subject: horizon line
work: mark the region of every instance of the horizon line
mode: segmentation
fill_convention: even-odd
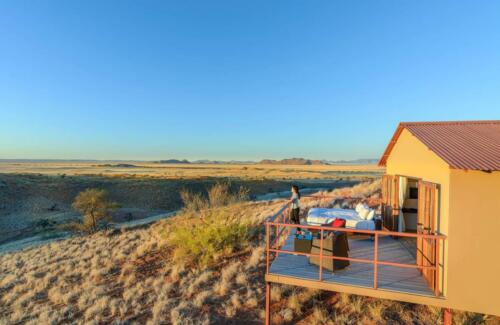
[[[300,159],[313,161],[332,162],[350,162],[370,160],[380,160],[377,158],[366,158],[344,159],[320,159],[296,157],[291,157],[289,158],[273,158],[251,159],[228,159],[230,160],[222,159],[196,159],[174,158],[148,159],[106,159],[84,158],[0,158],[0,161],[4,162],[9,161],[13,162],[18,161],[29,161],[33,162],[38,161],[56,161],[65,162],[63,161],[72,162],[70,161],[77,162],[156,162],[173,160],[176,161],[186,161],[190,163],[195,162],[200,162],[204,161],[209,162],[248,162],[257,163],[266,160],[278,161],[294,159]]]

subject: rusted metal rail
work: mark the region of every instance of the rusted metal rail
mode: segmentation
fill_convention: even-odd
[[[340,260],[345,260],[353,262],[366,263],[373,264],[374,268],[373,275],[373,289],[378,289],[377,280],[379,275],[378,266],[382,265],[395,267],[419,269],[421,272],[430,270],[434,272],[434,287],[432,288],[435,296],[440,298],[439,263],[439,258],[440,242],[446,240],[446,236],[438,233],[430,234],[424,234],[408,233],[384,230],[360,230],[348,228],[343,228],[323,226],[316,226],[291,223],[289,216],[290,202],[288,202],[280,208],[277,213],[266,220],[266,274],[269,274],[271,259],[271,254],[291,254],[307,256],[314,256],[319,258],[319,281],[323,281],[323,259]],[[424,265],[392,262],[380,260],[378,255],[379,245],[379,238],[382,236],[403,237],[429,240],[433,243],[435,251],[435,262],[431,265]],[[333,231],[344,232],[350,234],[358,234],[372,236],[374,241],[374,255],[373,259],[368,259],[334,256],[335,255],[327,256],[323,255],[323,249],[324,233]],[[320,234],[320,254],[304,253],[281,249],[280,244],[280,240],[284,235],[288,236],[293,228],[300,228],[303,230],[317,230]],[[268,295],[268,290],[269,283],[266,283],[266,324],[269,324],[270,319]],[[304,196],[303,199],[310,199],[323,200],[328,199],[335,200],[339,197],[319,196]],[[272,227],[276,228],[274,240],[271,237]]]

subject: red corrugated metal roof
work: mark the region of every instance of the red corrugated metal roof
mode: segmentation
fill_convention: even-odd
[[[388,158],[403,129],[407,129],[410,133],[416,137],[437,155],[449,164],[450,168],[471,170],[500,171],[500,120],[493,120],[491,121],[462,121],[440,122],[404,122],[400,123],[378,164],[385,167]]]

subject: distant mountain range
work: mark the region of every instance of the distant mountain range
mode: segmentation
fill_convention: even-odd
[[[242,161],[234,160],[226,161],[208,160],[195,160],[197,161],[193,161],[193,163],[204,164],[255,164],[255,161]]]
[[[379,160],[380,159],[370,158],[363,158],[365,159],[348,160],[328,161],[326,162],[329,164],[338,165],[342,164],[351,165],[360,165],[377,164]]]
[[[181,160],[175,159],[169,159],[165,160],[161,160],[153,162],[155,163],[166,164],[190,164],[191,162],[185,159]]]
[[[259,164],[263,164],[282,165],[321,165],[326,164],[326,163],[320,160],[313,160],[301,158],[287,158],[289,159],[275,160],[269,159],[265,159],[260,161]]]
[[[178,159],[170,159],[166,160],[162,160],[156,161],[153,163],[170,164],[255,164],[255,162],[253,161],[238,161],[234,160],[228,161],[206,160],[207,159],[201,160],[189,161],[185,159],[180,160]]]
[[[178,159],[169,159],[167,160],[163,160],[155,161],[155,163],[166,164],[256,164],[256,162],[254,161],[234,161],[236,160],[228,161],[202,160],[197,160],[192,162],[185,159],[182,160]],[[326,162],[319,160],[313,160],[301,158],[288,158],[290,159],[277,160],[265,159],[257,163],[258,164],[263,164],[286,165],[318,165],[327,164]]]
[[[367,159],[345,160],[332,161],[326,160],[314,160],[302,158],[290,158],[286,159],[278,160],[267,159],[261,160],[258,164],[265,164],[288,165],[343,165],[341,164],[350,165],[355,165],[376,164],[378,161],[378,159]]]
[[[259,162],[247,160],[243,161],[234,160],[226,161],[211,160],[205,159],[190,161],[186,159],[171,159],[152,161],[153,163],[164,164],[260,164],[283,165],[361,165],[376,164],[379,160],[367,158],[368,159],[343,160],[317,160],[302,158],[288,158],[283,160],[264,159]],[[105,163],[117,163],[116,167],[132,167],[125,163],[143,163],[149,161],[135,160],[98,160],[70,159],[66,160],[62,159],[0,159],[0,162],[8,163],[23,162],[39,163],[44,162],[86,162]]]

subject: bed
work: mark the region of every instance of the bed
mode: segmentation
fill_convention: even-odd
[[[314,225],[316,226],[325,224],[330,223],[336,219],[341,218],[346,220],[346,228],[351,228],[361,230],[375,230],[375,219],[370,220],[366,220],[359,216],[355,210],[347,209],[329,208],[311,208],[308,213],[306,221],[308,225]]]

